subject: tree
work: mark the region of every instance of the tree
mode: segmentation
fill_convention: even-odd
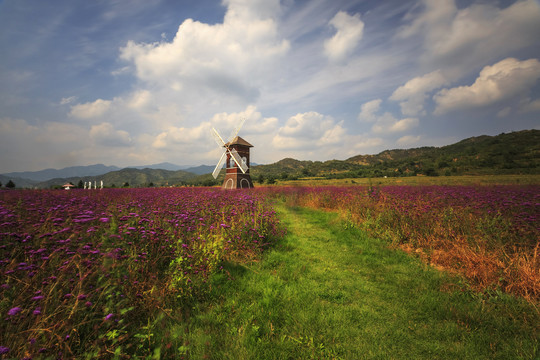
[[[123,186],[124,187],[129,187],[130,186],[128,182],[125,182]]]
[[[79,180],[77,187],[77,188],[82,189],[84,186],[84,184],[82,180]]]
[[[15,183],[11,180],[10,179],[6,185],[6,187],[12,189],[10,188],[15,188],[16,184],[15,186]]]

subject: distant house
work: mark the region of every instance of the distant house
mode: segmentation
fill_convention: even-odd
[[[70,189],[75,187],[76,186],[70,183],[68,183],[61,186],[66,190],[70,190]]]

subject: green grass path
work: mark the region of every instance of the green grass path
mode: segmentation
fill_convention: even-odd
[[[341,221],[336,214],[278,205],[277,209],[288,232],[286,238],[266,254],[261,262],[242,266],[231,264],[225,266],[230,275],[220,274],[211,279],[212,289],[207,300],[194,310],[187,325],[178,326],[172,331],[183,343],[181,350],[190,358],[231,359],[532,359],[538,356],[538,314],[528,304],[501,294],[494,296],[480,295],[467,291],[452,290],[459,281],[430,268],[400,251],[388,249],[385,245]]]

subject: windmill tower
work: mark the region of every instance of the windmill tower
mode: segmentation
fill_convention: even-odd
[[[213,173],[213,177],[217,178],[225,160],[226,162],[226,173],[222,188],[227,189],[252,188],[253,184],[249,173],[250,155],[250,148],[254,146],[245,140],[237,135],[245,120],[244,118],[237,127],[230,137],[231,141],[225,142],[213,127],[213,134],[217,144],[220,148],[224,148],[223,153]]]

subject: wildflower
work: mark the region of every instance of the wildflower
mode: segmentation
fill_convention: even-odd
[[[36,296],[35,296],[31,298],[31,300],[36,301],[40,300],[44,298],[44,296],[40,295]]]
[[[8,311],[8,315],[13,316],[17,315],[17,314],[23,309],[19,307],[15,307],[13,308]]]
[[[65,293],[64,298],[68,299],[72,297],[72,294],[70,293],[67,294],[66,295]]]
[[[114,317],[114,314],[112,313],[108,314],[104,319],[106,321],[107,321]]]
[[[86,308],[87,307],[91,307],[93,305],[92,302],[88,301],[85,303]]]
[[[10,350],[9,348],[4,346],[0,346],[0,354],[5,354],[9,352]]]
[[[41,307],[37,307],[33,312],[33,315],[40,315],[41,313]]]
[[[81,300],[85,299],[89,296],[85,294],[80,294],[82,295],[78,295],[77,299],[80,300]]]

